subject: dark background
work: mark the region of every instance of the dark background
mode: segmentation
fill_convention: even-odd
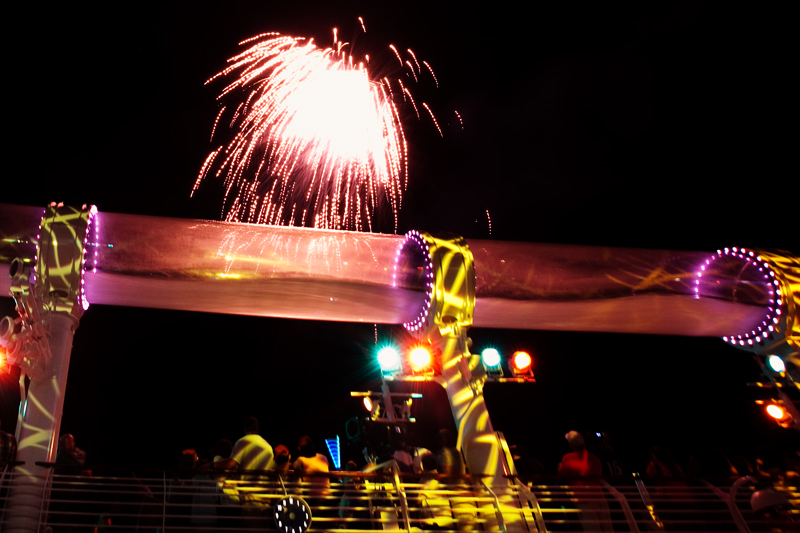
[[[166,5],[134,3],[92,8],[66,4],[53,8],[13,8],[8,21],[18,29],[6,35],[5,170],[0,202],[42,206],[51,201],[96,204],[101,211],[210,219],[221,218],[221,184],[207,179],[193,199],[188,196],[207,153],[221,82],[204,86],[246,38],[269,31],[309,37],[328,46],[335,26],[357,55],[371,54],[370,72],[398,76],[388,44],[411,49],[434,67],[440,88],[424,80],[412,90],[435,111],[445,135],[401,105],[409,151],[409,181],[397,230],[451,231],[472,238],[709,251],[728,245],[797,251],[796,162],[789,157],[789,143],[796,120],[788,7],[747,4],[692,2],[660,5],[528,4],[496,2],[469,9],[465,4],[346,2],[189,2]],[[95,463],[175,465],[181,449],[195,447],[202,456],[218,438],[238,439],[244,416],[257,415],[268,442],[292,444],[308,433],[322,449],[322,438],[344,434],[344,421],[361,408],[348,391],[376,389],[375,340],[404,339],[402,328],[95,306],[85,314],[75,338],[62,426]],[[492,344],[504,353],[523,348],[533,353],[537,384],[488,386],[487,397],[494,425],[513,444],[523,444],[552,472],[567,447],[563,435],[569,430],[606,431],[633,469],[643,469],[648,445],[666,444],[686,466],[690,435],[702,431],[731,454],[752,455],[756,444],[770,444],[788,452],[800,448],[796,434],[765,419],[745,384],[760,375],[752,356],[715,339],[627,335],[472,329],[475,351]],[[432,447],[434,430],[453,421],[443,391],[417,384],[426,396],[416,406],[418,444]],[[18,400],[16,381],[3,374],[1,392],[3,430],[12,431]],[[2,298],[2,312],[12,313],[12,300]],[[358,16],[364,17],[368,34],[361,34]]]

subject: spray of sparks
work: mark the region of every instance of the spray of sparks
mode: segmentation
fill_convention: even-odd
[[[240,44],[251,47],[229,60],[229,66],[206,82],[236,75],[219,96],[220,101],[242,95],[238,104],[221,109],[214,123],[211,137],[226,124],[235,132],[231,141],[213,150],[204,162],[193,190],[210,174],[224,178],[226,189],[223,217],[231,221],[373,231],[375,210],[384,204],[392,210],[396,231],[398,212],[407,183],[407,146],[394,96],[411,103],[419,118],[419,110],[403,79],[371,79],[364,60],[358,62],[344,52],[348,45],[340,41],[334,28],[334,47],[319,49],[313,41],[271,33],[257,36]],[[411,59],[405,61],[395,47],[390,46],[405,72],[417,81],[422,72],[428,72],[438,86],[433,69],[424,61],[422,70],[412,50],[407,51]],[[441,132],[435,117],[427,104],[423,103],[435,126]]]

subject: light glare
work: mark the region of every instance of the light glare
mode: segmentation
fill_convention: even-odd
[[[417,371],[428,367],[431,363],[432,358],[430,352],[424,347],[415,347],[409,355],[413,369]]]
[[[767,363],[770,368],[775,372],[782,373],[780,372],[785,372],[786,369],[785,364],[781,357],[774,355],[770,355],[767,359]]]
[[[378,351],[377,357],[379,365],[383,371],[395,371],[399,370],[401,362],[400,357],[396,349],[390,346],[387,346]]]
[[[781,407],[775,404],[769,404],[766,408],[768,414],[777,420],[782,420],[785,416],[785,410]]]
[[[520,372],[525,372],[530,369],[532,362],[531,356],[526,352],[522,351],[518,351],[514,353],[513,359],[513,363],[515,371]]]
[[[500,354],[496,349],[492,348],[488,348],[482,351],[482,357],[484,365],[488,367],[497,367],[500,363]]]

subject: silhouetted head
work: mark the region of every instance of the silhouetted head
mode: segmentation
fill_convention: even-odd
[[[189,469],[194,468],[198,460],[198,457],[194,449],[186,449],[181,452],[181,457],[179,461],[179,468],[184,469]]]
[[[243,427],[246,434],[259,434],[259,425],[258,420],[254,417],[249,417],[245,419]]]
[[[232,443],[226,439],[220,439],[215,445],[211,451],[212,459],[217,456],[225,458],[230,457],[233,449]]]
[[[283,445],[279,445],[274,450],[275,454],[274,459],[277,464],[281,464],[288,463],[291,459],[291,455],[289,450],[287,446]]]
[[[309,436],[304,436],[298,441],[298,445],[299,453],[301,457],[306,457],[311,458],[316,456],[315,448]]]
[[[60,449],[67,451],[71,451],[75,449],[75,442],[74,437],[70,434],[65,434],[60,437],[59,444]]]
[[[456,446],[456,440],[452,432],[448,429],[441,429],[438,433],[436,439],[437,446],[440,448],[448,448]]]
[[[576,452],[580,452],[585,450],[585,443],[583,438],[581,434],[576,431],[569,431],[565,436],[571,449]]]

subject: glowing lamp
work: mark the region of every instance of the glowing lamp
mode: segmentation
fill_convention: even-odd
[[[522,351],[518,351],[513,354],[511,364],[511,370],[515,375],[531,373],[532,360],[531,357],[527,352]]]
[[[424,347],[420,346],[415,348],[410,352],[409,357],[412,369],[417,372],[422,371],[431,366],[432,358],[429,350]]]
[[[371,413],[373,409],[373,403],[371,399],[367,396],[366,395],[363,399],[363,404],[367,411]]]
[[[774,404],[769,404],[766,408],[767,413],[772,417],[777,420],[783,420],[787,416],[786,412],[784,408],[778,405]]]
[[[777,373],[781,373],[786,371],[785,364],[781,357],[775,355],[771,355],[767,357],[766,362],[769,368],[773,371]]]
[[[382,371],[385,372],[395,372],[401,369],[401,360],[399,354],[396,349],[390,346],[386,346],[380,350],[377,355],[378,362]]]
[[[501,360],[499,352],[493,348],[488,348],[482,351],[481,356],[483,362],[485,366],[491,368],[499,366]]]

